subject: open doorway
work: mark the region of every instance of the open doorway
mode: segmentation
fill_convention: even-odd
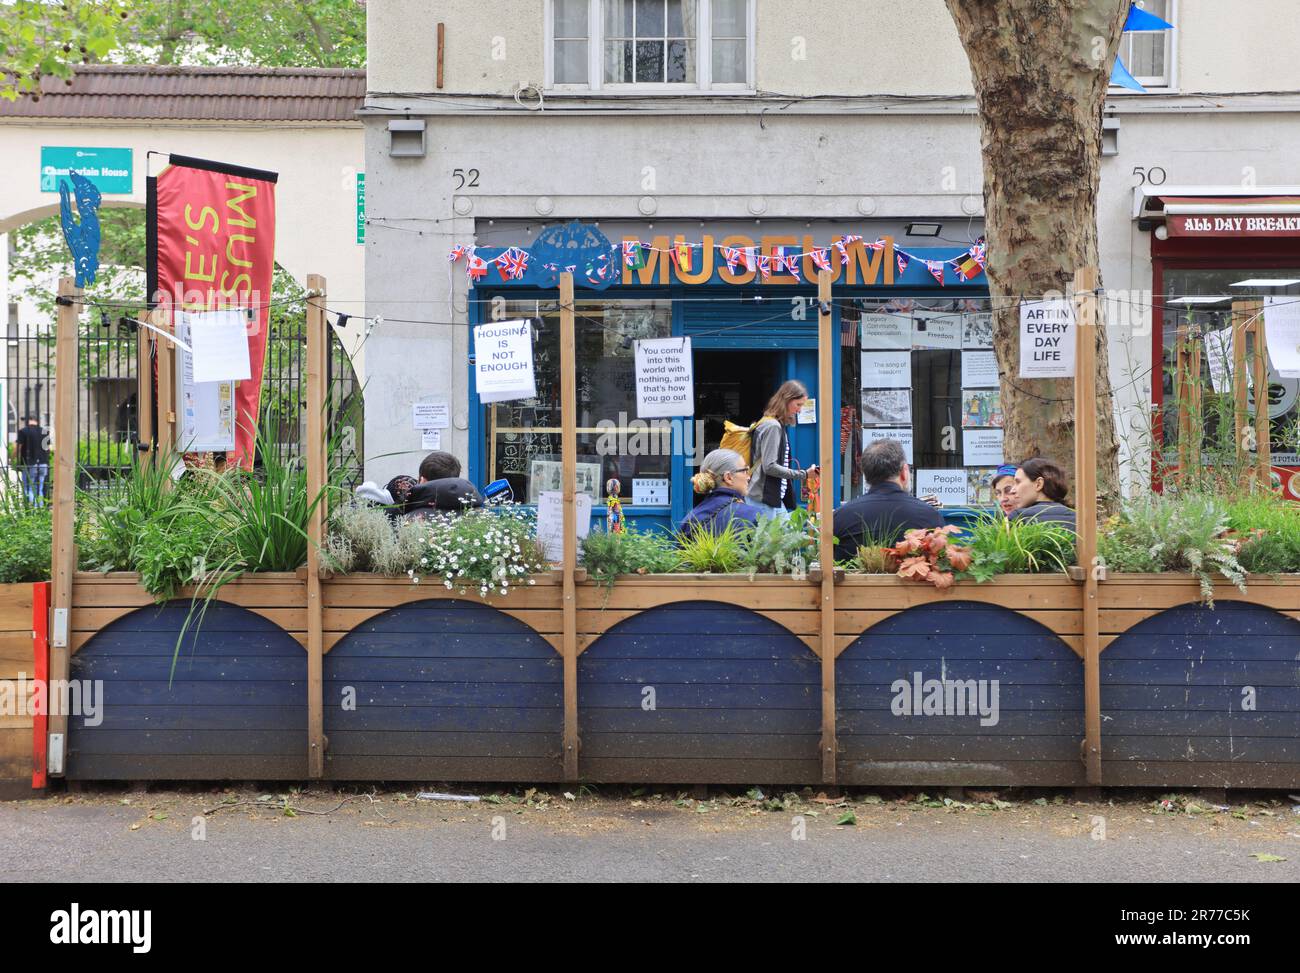
[[[693,355],[694,385],[697,402],[696,419],[704,421],[705,454],[719,446],[724,430],[724,419],[746,425],[759,419],[770,397],[785,378],[784,370],[785,352],[758,350],[696,350]]]

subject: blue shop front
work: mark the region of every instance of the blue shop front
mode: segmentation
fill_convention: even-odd
[[[857,224],[764,222],[760,224],[632,223],[569,224],[547,228],[499,221],[479,237],[478,248],[453,253],[453,268],[471,273],[470,323],[530,318],[534,326],[535,399],[481,404],[476,391],[473,347],[469,362],[470,475],[478,484],[507,479],[517,500],[534,504],[542,491],[561,488],[558,272],[574,268],[579,491],[593,497],[593,518],[604,519],[607,484],[616,479],[626,519],[640,527],[677,524],[697,499],[689,482],[699,462],[721,440],[724,420],[752,424],[782,381],[796,378],[816,397],[819,389],[816,280],[820,266],[831,269],[836,412],[841,426],[834,463],[818,458],[816,412],[809,408],[790,432],[795,463],[834,469],[837,505],[864,491],[856,461],[864,445],[880,437],[898,438],[907,449],[920,493],[937,493],[947,506],[991,504],[990,473],[1001,461],[1001,417],[982,246],[906,236],[902,224],[866,221]],[[634,364],[637,339],[689,337],[694,388],[695,415],[664,419],[639,419]]]

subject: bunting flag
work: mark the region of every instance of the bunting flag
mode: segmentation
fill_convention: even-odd
[[[944,284],[944,261],[927,260],[923,260],[923,262],[931,274],[941,286]]]
[[[742,248],[743,257],[747,271],[753,273],[756,269],[756,248],[752,246]]]
[[[467,276],[472,280],[480,280],[486,276],[488,269],[487,263],[483,258],[479,257],[473,252],[473,248],[470,248],[467,255]]]
[[[820,249],[816,249],[811,252],[811,259],[814,266],[819,270],[831,270],[828,247]]]
[[[833,241],[833,245],[839,253],[841,265],[847,265],[849,261],[847,251],[847,247],[843,239],[838,239]]]
[[[692,256],[693,246],[685,242],[677,242],[671,252],[671,256],[679,270],[690,272],[692,269]]]
[[[963,280],[970,280],[977,276],[984,269],[976,259],[970,251],[949,262]]]
[[[758,270],[763,280],[769,280],[772,271],[771,264],[771,259],[768,255],[764,254],[757,257],[757,262]]]
[[[464,245],[457,245],[452,247],[448,254],[448,261],[453,263],[466,256],[467,250]]]
[[[639,241],[629,240],[622,243],[623,248],[624,262],[627,267],[633,269],[640,269],[645,267],[645,257],[642,245]]]
[[[731,247],[723,247],[723,255],[729,272],[734,274],[742,255],[739,248]]]
[[[799,266],[801,255],[790,254],[791,249],[783,246],[777,248],[774,258],[775,269],[779,272],[784,268],[797,280],[802,280]]]
[[[900,276],[905,274],[911,258],[909,254],[901,250],[896,250],[896,256],[898,268]]]
[[[878,238],[875,242],[864,244],[869,249],[875,251],[879,251],[884,249],[886,245],[886,242],[884,238]]]

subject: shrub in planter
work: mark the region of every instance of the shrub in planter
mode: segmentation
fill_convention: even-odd
[[[743,546],[742,565],[751,575],[761,573],[800,575],[818,556],[818,518],[802,507],[790,512],[789,518],[762,517],[753,529],[745,532],[742,538]]]
[[[583,563],[591,580],[612,585],[618,575],[668,573],[677,570],[681,562],[681,556],[672,534],[660,529],[639,530],[629,523],[627,530],[620,533],[610,533],[604,530],[592,530],[582,543],[581,551]]]
[[[1227,521],[1231,532],[1230,537],[1236,541],[1238,561],[1243,569],[1249,573],[1274,574],[1300,572],[1300,508],[1273,495],[1255,494],[1230,501],[1227,505]]]
[[[1112,571],[1136,573],[1189,572],[1198,578],[1204,603],[1213,607],[1213,582],[1218,574],[1245,592],[1245,572],[1236,555],[1238,543],[1226,536],[1229,529],[1228,504],[1221,498],[1200,494],[1148,496],[1130,501],[1120,515],[1107,521],[1099,533],[1098,550],[1103,563]]]
[[[324,552],[328,563],[337,573],[370,572],[393,576],[405,575],[418,565],[422,547],[423,530],[419,522],[394,521],[383,508],[363,501],[348,500],[332,513]]]
[[[0,583],[24,583],[50,579],[51,557],[51,512],[48,506],[29,506],[20,495],[0,491]]]
[[[969,548],[952,543],[952,535],[960,533],[960,528],[952,525],[938,528],[908,530],[901,541],[886,551],[899,562],[898,577],[931,584],[940,589],[951,587],[958,573],[970,568],[972,556]]]
[[[998,515],[990,515],[977,520],[960,539],[971,551],[971,564],[962,575],[983,583],[1003,573],[1028,573],[1063,572],[1074,562],[1076,537],[1073,531],[1059,523],[1029,520],[1012,521]]]
[[[491,593],[508,594],[511,585],[535,583],[528,576],[548,569],[550,565],[542,546],[535,537],[535,513],[523,508],[499,505],[489,508],[468,510],[460,514],[436,514],[416,523],[421,527],[418,564],[408,572],[413,581],[418,583],[422,576],[441,577],[446,588],[463,591],[476,586],[483,597]]]

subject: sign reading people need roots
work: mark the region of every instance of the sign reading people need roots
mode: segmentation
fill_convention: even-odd
[[[691,341],[688,337],[637,340],[635,344],[635,371],[637,394],[637,413],[640,418],[691,416],[695,413]]]
[[[533,352],[532,323],[528,318],[480,325],[474,328],[474,340],[477,392],[484,403],[536,398]]]
[[[1057,299],[1020,303],[1020,377],[1029,379],[1074,377],[1075,372],[1075,345],[1073,333],[1075,319],[1073,303],[1068,300]]]
[[[968,473],[964,468],[916,470],[916,493],[918,497],[933,495],[943,506],[960,506],[967,503],[968,483]]]

